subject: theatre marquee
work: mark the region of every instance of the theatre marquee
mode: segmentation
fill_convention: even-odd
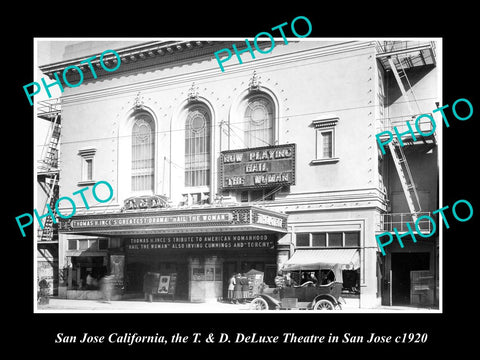
[[[161,209],[149,211],[120,212],[108,214],[100,214],[80,215],[67,219],[61,219],[59,228],[60,232],[69,233],[107,235],[122,234],[151,234],[196,233],[235,232],[241,231],[250,232],[269,231],[286,233],[287,229],[287,214],[252,206],[239,206],[221,207],[209,206],[209,207],[190,209]]]
[[[223,151],[220,157],[220,187],[225,190],[228,189],[249,189],[271,187],[282,185],[295,185],[295,144],[285,144],[283,145],[244,149]]]

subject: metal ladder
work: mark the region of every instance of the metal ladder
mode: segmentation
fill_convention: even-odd
[[[40,162],[45,165],[47,170],[57,167],[58,157],[58,146],[61,128],[60,119],[60,115],[56,115],[51,127],[51,133],[47,134],[47,138],[46,139],[45,144],[42,150],[42,154]],[[48,147],[46,144],[49,138]],[[46,148],[46,153],[44,152]]]
[[[51,121],[51,125],[47,134],[42,151],[41,157],[39,161],[40,164],[39,169],[44,171],[45,179],[45,185],[48,190],[48,194],[47,199],[43,208],[43,214],[47,208],[47,203],[55,214],[55,205],[58,194],[56,193],[59,175],[58,170],[58,151],[61,129],[61,115],[58,111],[58,113],[49,114],[45,116]],[[42,221],[43,229],[39,225],[38,232],[38,241],[48,241],[53,239],[53,221],[50,216],[46,216]],[[50,105],[47,110],[53,110]]]
[[[420,109],[412,87],[410,82],[406,74],[405,69],[402,64],[402,61],[395,55],[396,63],[393,61],[392,57],[388,57],[387,59],[389,63],[393,73],[401,90],[402,94],[406,100],[406,103],[410,113],[414,118],[414,116],[422,113]],[[412,99],[416,106],[416,111],[414,111],[411,105],[410,97],[413,98]],[[402,79],[405,79],[406,85],[408,85],[408,89],[405,88],[404,84]],[[411,93],[409,97],[408,93]]]
[[[58,173],[54,173],[52,177],[46,179],[45,184],[49,186],[48,197],[43,208],[43,213],[44,213],[48,203],[54,213],[55,209],[56,197],[55,190],[58,183]],[[53,234],[53,221],[51,216],[47,216],[42,224],[43,226],[43,230],[40,226],[38,229],[38,239],[41,241],[47,241],[52,240]],[[50,184],[47,183],[50,182]]]
[[[397,138],[394,137],[392,141],[388,144],[392,157],[395,166],[405,195],[409,210],[412,216],[413,221],[416,222],[418,215],[421,210],[421,207],[418,195],[408,163],[403,150]],[[421,114],[421,112],[412,87],[401,61],[396,55],[396,62],[390,57],[387,58],[393,73],[399,86],[401,92],[405,99],[410,114],[413,118],[417,115]],[[410,98],[412,99],[417,111],[413,110]],[[406,90],[403,80],[405,78],[405,83],[408,87]]]
[[[416,97],[410,82],[404,68],[401,60],[395,55],[396,61],[395,63],[391,57],[387,58],[388,61],[404,98],[406,99],[406,103],[409,110],[409,114],[414,118],[422,113],[417,101]],[[439,142],[435,131],[431,136],[433,137],[435,143]],[[411,104],[413,102],[415,105],[417,111],[414,111]],[[426,139],[422,136],[421,138],[424,143],[426,143]],[[403,60],[411,62],[410,58],[406,58]],[[408,87],[406,89],[404,85],[403,79],[405,79],[405,83]],[[414,101],[409,100],[411,99]]]
[[[400,179],[401,184],[406,198],[409,210],[412,216],[413,221],[416,222],[418,215],[421,211],[421,207],[420,202],[418,195],[408,163],[402,147],[396,138],[392,138],[394,139],[388,143],[388,146],[392,155],[393,161]]]

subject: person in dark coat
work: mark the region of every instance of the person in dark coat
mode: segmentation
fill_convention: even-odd
[[[249,286],[249,284],[248,279],[245,274],[242,274],[240,278],[241,287],[242,295],[242,299],[244,299],[248,298]]]

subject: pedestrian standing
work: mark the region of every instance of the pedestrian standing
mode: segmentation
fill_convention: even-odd
[[[87,273],[86,282],[87,290],[91,290],[93,287],[93,279],[95,279],[91,276],[90,272]]]
[[[242,274],[240,280],[242,292],[242,299],[244,300],[248,298],[249,286],[248,279],[245,274]]]
[[[237,303],[242,297],[242,286],[240,281],[241,277],[241,275],[239,272],[235,277],[234,294],[234,298]]]
[[[234,292],[235,282],[236,284],[235,274],[232,274],[231,278],[229,280],[228,288],[228,292],[227,296],[230,303],[232,303],[234,299]]]

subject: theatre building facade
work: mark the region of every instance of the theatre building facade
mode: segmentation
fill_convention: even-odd
[[[227,41],[152,41],[125,46],[114,42],[109,45],[87,41],[66,51],[64,61],[40,67],[48,77],[74,64],[83,70],[83,83],[77,87],[65,86],[61,100],[62,112],[59,195],[76,199],[75,216],[60,220],[58,248],[59,296],[70,298],[96,298],[98,282],[105,274],[112,274],[123,298],[142,297],[145,274],[153,272],[165,277],[166,285],[159,294],[171,299],[203,302],[227,297],[228,282],[232,275],[255,269],[263,272],[265,285],[273,286],[276,274],[287,261],[330,261],[343,263],[344,296],[357,307],[366,308],[378,307],[387,296],[390,255],[383,257],[378,251],[375,236],[382,229],[384,216],[392,209],[389,175],[397,186],[387,157],[380,154],[375,139],[378,119],[384,117],[390,102],[397,102],[394,110],[401,113],[401,95],[387,101],[388,88],[396,85],[379,59],[377,43],[371,41],[294,41],[285,45],[276,44],[272,52],[252,59],[247,51],[242,54],[243,64],[234,61],[224,63],[224,73],[220,69],[213,53],[234,43]],[[93,78],[84,59],[113,48],[121,57],[121,65],[113,72],[106,72],[93,60],[97,76]],[[435,263],[438,240],[430,240],[419,246],[429,255],[428,269],[439,279]],[[423,78],[418,91],[435,93],[435,73]],[[58,208],[63,215],[73,211],[69,201],[61,201]],[[67,78],[72,85],[78,82],[77,71],[70,71]],[[114,67],[116,59],[105,59],[107,66]],[[395,192],[400,209],[405,199]],[[437,205],[431,196],[429,206]],[[407,244],[414,252],[416,244]],[[432,101],[420,105],[431,107]]]

